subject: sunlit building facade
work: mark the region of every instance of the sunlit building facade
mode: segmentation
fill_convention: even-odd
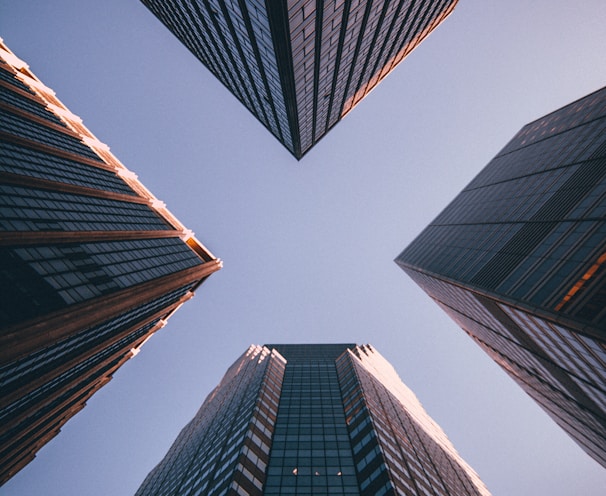
[[[253,114],[298,160],[351,110],[452,12],[458,0],[338,1],[306,0],[271,2],[249,0],[240,2],[189,0],[141,0],[176,36]]]
[[[220,262],[137,179],[55,96],[0,40],[0,483],[6,481],[32,459],[40,448],[57,434],[62,425],[86,404],[87,399],[110,379],[115,370],[136,353],[140,347],[194,291],[212,273],[220,268]]]
[[[137,492],[137,496],[164,495],[430,495],[490,495],[475,472],[463,461],[438,425],[429,417],[413,393],[404,385],[391,365],[371,345],[340,344],[300,345],[253,345],[231,366],[220,383],[206,399],[195,417],[181,432],[165,457],[149,474]]]
[[[419,236],[396,258],[396,262],[592,457],[606,468],[606,87],[525,126]]]

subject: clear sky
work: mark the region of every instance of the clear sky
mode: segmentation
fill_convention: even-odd
[[[137,0],[0,0],[0,37],[114,153],[225,264],[169,322],[115,376],[18,475],[0,489],[0,495],[90,496],[132,495],[230,365],[251,343],[352,342],[373,344],[392,364],[495,496],[606,495],[606,471],[591,459],[396,266],[393,259],[526,123],[606,85],[606,2],[602,0],[462,0],[451,16],[299,163]]]

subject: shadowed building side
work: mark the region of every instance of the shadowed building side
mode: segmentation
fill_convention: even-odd
[[[396,262],[420,286],[595,460],[606,467],[606,87],[525,126],[420,235],[396,258]]]
[[[55,96],[0,40],[0,467],[0,483],[7,480],[31,460],[39,449],[60,431],[61,426],[86,404],[87,399],[110,379],[113,373],[157,330],[164,326],[167,320],[221,263],[110,152]]]
[[[458,0],[341,1],[303,0],[288,2],[274,2],[258,0],[243,0],[236,2],[197,0],[141,1],[212,72],[298,160],[351,110],[452,12]]]

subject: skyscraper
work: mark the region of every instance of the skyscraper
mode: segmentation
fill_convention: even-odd
[[[55,96],[0,40],[0,484],[12,476],[33,458],[38,449],[56,435],[63,424],[86,404],[88,397],[110,380],[112,375],[159,328],[211,273],[221,268],[220,262],[110,152]]]
[[[306,0],[273,2],[256,0],[233,2],[218,0],[141,0],[179,39],[251,112],[298,160],[356,105],[452,12],[458,0],[402,0],[396,1]]]
[[[183,429],[165,457],[149,474],[136,494],[140,496],[157,495],[262,495],[362,495],[430,494],[435,495],[489,495],[488,491],[473,470],[463,461],[438,425],[429,417],[413,393],[403,384],[390,364],[371,345],[339,344],[252,346],[230,367],[218,386],[211,392],[192,421]]]
[[[418,237],[396,258],[396,262],[594,459],[606,467],[606,87],[595,92],[525,126]]]

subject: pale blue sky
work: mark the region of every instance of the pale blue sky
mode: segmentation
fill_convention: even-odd
[[[225,264],[143,348],[38,455],[36,459],[1,489],[0,495],[132,495],[229,366],[253,342],[371,342],[392,364],[495,496],[526,495],[600,495],[606,493],[606,472],[561,431],[392,261],[524,124],[606,85],[606,1],[571,2],[566,0],[462,0],[451,16],[367,98],[298,163],[137,0],[37,0],[0,0],[0,37],[114,153]]]

